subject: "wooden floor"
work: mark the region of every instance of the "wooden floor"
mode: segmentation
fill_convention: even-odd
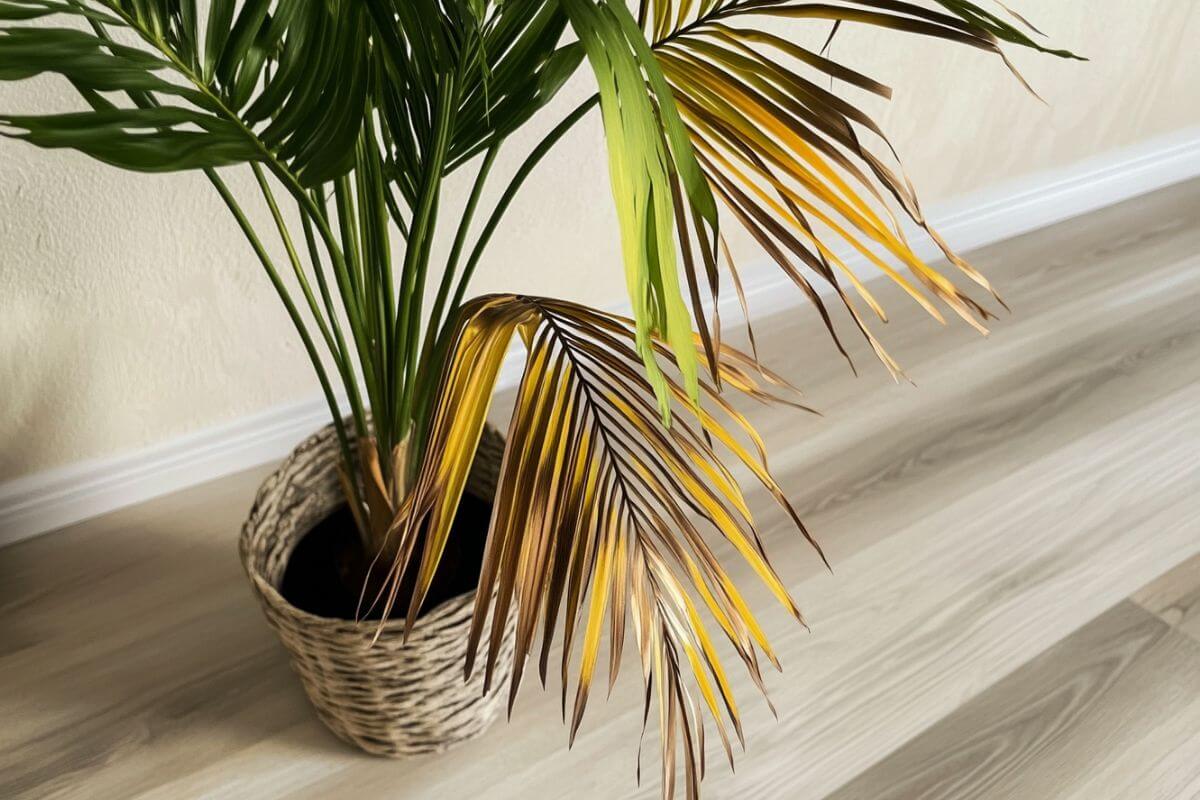
[[[768,678],[779,721],[741,680],[748,749],[735,774],[711,756],[706,798],[1133,798],[1200,798],[1200,182],[1188,183],[973,254],[1014,308],[984,341],[959,325],[943,330],[887,292],[895,318],[882,333],[918,387],[892,384],[859,348],[863,376],[854,379],[828,346],[810,312],[760,322],[758,332],[773,363],[804,386],[824,418],[769,412],[755,416],[774,448],[772,466],[830,555],[835,572],[828,574],[778,516],[767,516],[768,545],[813,626],[809,634],[781,614],[764,614],[785,670]],[[653,768],[640,788],[633,777],[641,709],[631,660],[609,703],[596,697],[574,749],[568,753],[556,693],[528,683],[511,723],[445,756],[402,762],[376,760],[346,749],[318,724],[249,593],[235,554],[236,532],[263,468],[161,499],[0,551],[0,797],[7,798],[511,798],[656,798],[659,790]]]

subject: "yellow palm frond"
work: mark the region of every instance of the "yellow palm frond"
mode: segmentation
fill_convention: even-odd
[[[609,632],[609,684],[616,679],[628,620],[639,652],[648,705],[657,696],[663,744],[664,784],[673,780],[677,743],[681,743],[689,797],[699,784],[704,707],[714,721],[731,759],[730,734],[742,739],[739,710],[704,617],[712,618],[760,688],[759,654],[779,665],[762,628],[713,550],[713,536],[730,543],[790,615],[800,620],[799,610],[763,549],[742,490],[717,449],[747,468],[803,531],[800,521],[767,468],[761,440],[746,419],[706,381],[699,382],[704,403],[695,405],[671,364],[669,347],[657,340],[651,343],[674,405],[672,426],[661,426],[654,387],[643,374],[634,321],[563,301],[512,295],[493,295],[470,302],[463,312],[443,378],[423,464],[394,529],[400,555],[392,567],[393,588],[411,564],[418,576],[407,616],[413,623],[432,579],[484,424],[502,353],[517,332],[529,351],[509,428],[473,620],[467,671],[488,615],[516,617],[516,652],[508,702],[515,700],[527,660],[540,637],[539,675],[545,684],[551,646],[561,628],[564,711],[569,684],[575,685],[569,736],[578,730],[598,665],[603,634]],[[726,387],[762,402],[796,402],[773,391],[786,382],[768,372],[758,373],[751,358],[723,345],[716,353],[716,368]],[[502,644],[503,625],[493,627],[484,668],[489,684]],[[414,552],[419,532],[426,531],[419,560]],[[574,646],[578,645],[578,663],[571,681]]]
[[[887,314],[838,251],[848,248],[893,280],[932,316],[942,322],[938,301],[981,332],[991,312],[918,256],[904,234],[898,218],[907,215],[935,241],[945,257],[965,276],[995,296],[989,281],[956,254],[926,222],[913,190],[881,128],[855,104],[817,83],[821,79],[841,81],[853,90],[890,98],[891,90],[883,84],[798,43],[761,29],[763,19],[778,18],[870,25],[971,46],[1004,58],[1003,41],[1044,50],[1025,32],[1033,28],[1014,14],[1011,22],[966,0],[919,2],[867,0],[809,3],[792,0],[643,0],[638,18],[692,141],[696,159],[728,216],[740,224],[816,305],[832,337],[838,342],[832,319],[810,281],[813,276],[829,284],[875,352],[894,374],[899,370],[856,307],[853,294],[884,322]],[[690,287],[699,283],[694,266],[685,258]],[[703,313],[693,291],[693,313],[703,326]],[[872,151],[867,139],[881,143],[885,156]],[[681,240],[688,236],[686,226],[678,227]],[[715,294],[716,281],[705,267]]]

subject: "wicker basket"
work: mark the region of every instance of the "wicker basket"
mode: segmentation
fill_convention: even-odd
[[[278,591],[291,552],[303,535],[344,501],[336,471],[340,451],[331,425],[304,441],[261,486],[240,539],[241,559],[270,624],[278,633],[322,721],[338,736],[372,754],[396,757],[440,752],[482,734],[496,718],[502,706],[501,691],[510,676],[514,633],[510,616],[491,691],[483,694],[483,671],[477,669],[468,682],[462,681],[465,651],[475,594],[471,592],[445,602],[423,615],[406,643],[402,642],[403,620],[388,620],[377,642],[370,644],[379,624],[318,617],[292,606]],[[493,498],[504,441],[496,430],[485,430],[466,490],[488,501]],[[480,643],[477,663],[483,663],[489,634],[485,631]]]

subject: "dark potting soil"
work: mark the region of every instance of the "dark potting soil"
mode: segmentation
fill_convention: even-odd
[[[305,535],[296,546],[289,560],[280,589],[281,594],[294,606],[309,613],[326,618],[379,620],[383,602],[368,610],[389,565],[375,564],[360,616],[357,612],[371,561],[364,554],[349,507],[343,504]],[[442,558],[421,613],[434,608],[441,603],[475,589],[478,585],[492,504],[464,493]],[[401,584],[391,618],[402,618],[407,612],[423,542],[418,542],[413,562]]]

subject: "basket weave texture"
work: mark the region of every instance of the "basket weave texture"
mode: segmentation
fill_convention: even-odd
[[[280,637],[321,720],[339,737],[375,755],[398,757],[440,752],[480,735],[494,722],[502,706],[501,691],[510,678],[515,624],[510,614],[490,691],[484,695],[482,669],[476,669],[468,681],[463,680],[466,649],[475,595],[474,591],[447,601],[422,615],[408,639],[403,643],[404,619],[387,620],[377,641],[371,644],[380,623],[319,617],[294,607],[278,592],[291,552],[304,535],[345,501],[336,470],[341,453],[331,425],[304,441],[261,486],[240,538],[241,559],[267,618]],[[491,426],[484,431],[467,485],[467,491],[489,502],[493,498],[505,442]],[[491,620],[478,646],[476,664],[485,663]]]

